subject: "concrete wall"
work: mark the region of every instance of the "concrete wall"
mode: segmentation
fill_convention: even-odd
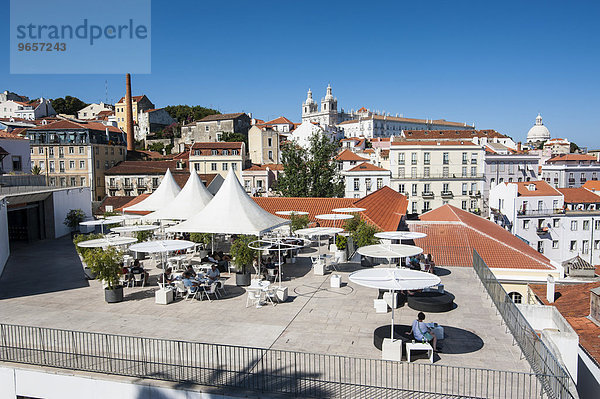
[[[82,398],[95,399],[111,398],[154,399],[192,399],[235,398],[233,396],[160,386],[158,382],[127,379],[115,377],[111,379],[102,379],[101,373],[96,376],[80,375],[74,375],[57,370],[28,369],[12,368],[5,366],[0,366],[0,399],[16,399],[17,395],[36,398],[53,399],[78,399]]]
[[[68,212],[72,209],[79,209],[83,210],[88,218],[92,218],[92,208],[90,198],[90,187],[83,187],[81,188],[76,188],[63,190],[54,192],[52,200],[53,204],[54,219],[55,223],[54,230],[55,238],[61,237],[70,233],[69,229],[63,222]]]
[[[5,265],[7,261],[10,254],[9,241],[8,228],[7,211],[7,207],[5,199],[0,199],[0,276],[1,276]]]

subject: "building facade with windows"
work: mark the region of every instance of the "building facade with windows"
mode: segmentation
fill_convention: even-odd
[[[367,162],[363,162],[356,166],[342,172],[345,185],[345,198],[362,198],[386,186],[390,187],[391,171],[374,165]]]
[[[241,171],[245,168],[247,160],[245,143],[241,142],[203,142],[193,144],[190,151],[189,159],[190,171],[194,170],[200,174],[219,174],[225,179],[230,170],[234,170],[239,180],[242,181]]]
[[[49,116],[56,115],[56,113],[51,104],[51,100],[41,97],[39,100],[23,101],[12,100],[0,101],[0,118],[18,118],[28,120],[35,120]]]
[[[281,161],[281,137],[279,132],[274,126],[265,124],[251,126],[248,132],[248,144],[249,158],[252,163],[257,165],[270,164],[279,164]]]
[[[30,150],[29,139],[4,131],[0,131],[0,175],[5,174],[29,174],[31,169]]]
[[[491,219],[524,241],[551,260],[561,263],[578,256],[593,265],[600,263],[600,196],[584,188],[556,189],[542,179],[538,181],[503,183],[491,188],[490,195]]]
[[[154,109],[155,105],[144,95],[138,96],[132,96],[132,113],[134,125],[138,124],[138,118],[140,113],[147,110]],[[125,101],[125,97],[122,97],[115,105],[115,114],[117,122],[117,126],[124,131],[126,128],[127,123],[126,116],[126,111],[127,105]]]
[[[264,164],[262,165],[254,165],[242,171],[242,183],[246,192],[253,196],[271,196],[276,194],[278,179],[284,168],[282,164]]]
[[[46,176],[48,185],[58,187],[91,187],[92,201],[100,201],[107,193],[105,185],[104,172],[125,159],[127,154],[125,135],[121,130],[113,126],[106,126],[98,122],[77,122],[62,120],[27,129],[27,135],[30,140],[31,166],[37,165]]]
[[[585,184],[589,180],[597,180],[600,176],[600,165],[595,156],[584,154],[563,154],[549,159],[542,166],[541,178],[555,187],[560,188],[568,188],[579,187]]]
[[[101,102],[99,103],[93,103],[83,108],[77,112],[77,119],[83,120],[96,119],[96,118],[100,112],[107,111],[113,112],[114,108],[112,105]]]
[[[389,162],[391,173],[391,187],[407,196],[409,200],[408,212],[415,214],[423,213],[443,205],[448,204],[480,215],[482,206],[482,194],[484,182],[484,148],[469,141],[425,141],[404,140],[392,142],[389,151]]]
[[[198,121],[182,126],[181,131],[181,138],[177,143],[181,149],[183,144],[188,144],[200,142],[217,142],[221,140],[223,133],[239,133],[247,137],[251,124],[251,117],[245,113],[230,113],[228,114],[221,114],[209,115]]]

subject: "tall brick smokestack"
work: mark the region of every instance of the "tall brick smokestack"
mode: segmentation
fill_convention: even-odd
[[[127,146],[127,151],[135,151],[135,144],[133,122],[132,102],[131,87],[131,79],[130,74],[126,74],[126,99],[125,97],[126,105],[126,124]]]

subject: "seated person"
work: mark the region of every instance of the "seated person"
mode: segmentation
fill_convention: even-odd
[[[211,270],[208,271],[206,275],[209,284],[211,284],[219,280],[220,276],[220,272],[218,269],[216,264],[211,265]]]
[[[136,274],[144,274],[144,281],[146,285],[148,283],[149,273],[145,271],[143,267],[141,265],[138,259],[136,259],[131,269],[131,274],[135,275]]]
[[[432,259],[432,255],[431,254],[427,254],[427,255],[425,258],[425,271],[430,273],[434,273],[435,265],[435,264]]]
[[[124,262],[121,262],[120,265],[122,274],[125,276],[125,281],[129,282],[130,281],[132,277],[130,273],[130,269],[124,265]]]
[[[172,274],[172,268],[170,267],[165,270],[165,272],[161,274],[159,278],[159,282],[165,285],[171,285],[175,280],[174,276]]]
[[[214,257],[217,262],[219,269],[223,271],[227,271],[228,265],[228,261],[231,260],[229,256],[225,255],[222,251],[218,251],[220,252],[214,254]]]
[[[432,342],[432,347],[435,352],[441,352],[441,350],[437,348],[437,337],[430,328],[428,324],[424,322],[425,318],[425,314],[422,312],[418,312],[417,319],[413,321],[411,331],[406,333],[408,335],[412,334],[417,342]]]
[[[192,278],[188,272],[187,271],[183,273],[182,278],[183,283],[185,287],[190,289],[190,292],[195,293],[198,289],[198,283],[192,279]]]
[[[194,270],[192,265],[188,265],[186,271],[187,272],[191,275],[190,276],[195,278],[196,277],[196,273],[195,270]]]
[[[218,262],[215,257],[218,255],[216,253],[212,253],[207,256],[207,261],[213,263],[217,264]]]

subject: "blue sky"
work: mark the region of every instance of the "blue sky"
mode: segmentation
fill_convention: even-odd
[[[495,129],[522,141],[540,111],[553,137],[567,137],[581,146],[600,148],[597,138],[600,124],[600,53],[599,3],[595,2],[510,2],[452,1],[406,2],[299,1],[257,2],[242,1],[216,2],[167,0],[152,2],[152,74],[133,76],[133,94],[145,93],[157,106],[180,104],[211,106],[223,112],[245,111],[265,120],[283,115],[295,121],[300,121],[300,106],[310,86],[317,100],[324,96],[327,84],[331,83],[339,106],[347,109],[364,107],[407,116],[475,123],[477,127]],[[124,95],[124,75],[10,75],[7,61],[0,68],[0,90],[10,90],[33,97],[74,95],[88,102],[105,100],[105,80],[108,84],[108,99],[113,101]],[[0,54],[8,55],[8,14],[3,12],[0,18],[3,23]],[[107,54],[103,59],[109,64],[112,58]]]

